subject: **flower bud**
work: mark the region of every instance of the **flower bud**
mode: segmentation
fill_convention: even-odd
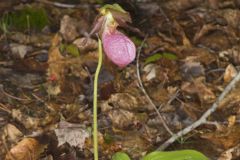
[[[123,67],[124,67],[130,63],[135,59],[136,55],[136,48],[133,42],[126,36],[122,33],[116,30],[111,31],[107,30],[105,30],[102,35],[103,48],[104,48],[105,53],[110,60],[115,64],[122,68]]]

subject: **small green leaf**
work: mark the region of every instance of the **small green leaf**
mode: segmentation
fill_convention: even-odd
[[[157,53],[153,55],[148,57],[147,59],[146,57],[145,64],[149,64],[150,63],[155,62],[161,58],[162,58],[162,54],[158,53]]]
[[[164,53],[162,54],[163,58],[165,58],[171,60],[176,60],[177,58],[178,57],[174,54],[170,53]]]
[[[80,55],[79,51],[77,47],[78,46],[76,46],[73,44],[65,44],[61,43],[59,47],[60,52],[66,52],[71,55],[75,57],[81,56]]]
[[[197,151],[193,150],[182,150],[180,151],[172,151],[164,152],[158,151],[152,152],[147,155],[142,159],[144,160],[209,160],[208,158],[201,153]]]
[[[66,48],[66,45],[62,43],[61,43],[59,47],[60,52],[64,52]]]
[[[170,53],[157,53],[153,55],[146,58],[145,63],[146,64],[152,63],[157,61],[162,58],[164,58],[170,60],[176,60],[177,58],[178,57],[174,54]]]
[[[71,55],[75,57],[81,56],[80,55],[78,48],[74,45],[72,44],[66,46],[66,51]]]
[[[114,138],[114,137],[107,133],[105,133],[104,138],[104,142],[107,144],[109,144],[113,142]]]
[[[132,37],[131,38],[131,39],[134,43],[135,45],[140,46],[142,44],[142,40],[134,36]],[[147,47],[147,46],[146,42],[143,46],[143,47]]]
[[[123,152],[118,152],[114,154],[112,158],[112,160],[130,160],[129,156],[125,153]]]

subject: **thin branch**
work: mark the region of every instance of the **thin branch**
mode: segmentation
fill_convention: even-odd
[[[0,85],[0,92],[1,92],[8,97],[9,97],[16,100],[23,101],[30,101],[30,99],[20,98],[12,95],[8,93],[4,90],[3,85]]]
[[[37,2],[44,3],[45,4],[52,5],[56,7],[63,8],[89,8],[90,6],[90,4],[68,4],[56,2],[54,2],[47,0],[37,0]],[[97,7],[99,6],[94,5]]]
[[[140,72],[139,61],[140,55],[143,45],[144,45],[147,38],[147,37],[146,35],[141,45],[138,50],[137,59],[136,69],[137,71],[137,75],[139,86],[139,87],[142,91],[151,105],[153,107],[157,114],[164,127],[171,136],[174,136],[174,134],[168,126],[165,121],[163,117],[156,106],[153,102],[151,98],[150,98],[143,85],[141,78]]]
[[[170,138],[161,145],[157,150],[163,150],[168,147],[168,146],[174,142],[179,138],[185,135],[201,125],[205,123],[206,123],[207,119],[211,114],[215,112],[218,107],[220,103],[229,92],[234,88],[236,84],[240,79],[240,71],[235,78],[228,84],[224,90],[217,99],[214,103],[199,119],[189,126],[182,130],[177,133]]]

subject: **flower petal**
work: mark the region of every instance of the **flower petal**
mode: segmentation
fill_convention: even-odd
[[[133,42],[126,36],[122,33],[116,30],[112,32],[109,32],[105,30],[103,33],[102,37],[103,45],[105,53],[110,60],[114,63],[120,67],[124,67],[130,63],[135,59],[136,55],[136,48]]]

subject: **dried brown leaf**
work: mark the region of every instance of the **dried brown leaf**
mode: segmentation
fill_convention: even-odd
[[[122,109],[131,110],[135,110],[139,109],[140,105],[139,107],[137,98],[132,95],[128,93],[115,93],[117,94],[112,94],[110,98],[105,102],[103,103],[101,107],[102,111],[106,112],[107,111],[113,108],[115,109],[119,108]]]
[[[236,116],[232,115],[233,116],[229,116],[228,119],[228,127],[231,127],[235,125],[236,121]]]
[[[22,132],[15,127],[15,126],[11,124],[8,124],[4,126],[4,132],[3,136],[6,137],[7,140],[12,142],[16,142],[18,139],[19,138],[24,135],[22,133]]]
[[[74,124],[62,121],[59,124],[59,126],[56,130],[55,128],[55,132],[57,136],[59,144],[57,145],[61,145],[67,142],[72,146],[74,146],[78,147],[82,149],[84,147],[85,143],[85,139],[90,137],[91,136],[87,130],[82,128],[83,127],[77,124]]]
[[[229,64],[226,68],[224,75],[224,82],[229,83],[237,74],[237,70],[235,68],[232,64]]]
[[[97,49],[98,45],[97,41],[93,39],[89,38],[82,37],[84,38],[79,38],[74,41],[73,44],[75,44],[78,48],[80,51],[81,52],[85,52],[90,50],[94,50]]]
[[[46,147],[46,145],[40,144],[36,139],[32,138],[25,138],[21,141],[8,152],[5,158],[5,160],[37,160],[40,156],[41,152],[42,154],[43,152]]]
[[[66,15],[62,18],[60,28],[60,32],[62,35],[64,39],[65,40],[69,42],[74,40],[79,35],[77,29],[77,20],[68,16],[69,15]]]
[[[108,113],[109,117],[110,118],[112,123],[115,128],[124,129],[128,128],[136,122],[136,117],[134,113],[132,112],[127,111],[122,109],[114,109],[116,110],[112,110]]]
[[[203,80],[205,79],[201,77],[200,77],[196,79],[192,82],[184,82],[181,87],[181,89],[185,92],[189,94],[197,94],[199,98],[202,101],[200,102],[207,103],[211,103],[215,101],[216,97],[212,90],[207,86],[206,85]]]
[[[218,130],[210,133],[206,133],[201,136],[203,138],[207,139],[216,145],[224,149],[227,149],[236,145],[239,143],[240,143],[240,137],[239,139],[240,131],[240,127],[237,125],[234,126],[229,128],[230,127],[226,127],[221,130]]]

